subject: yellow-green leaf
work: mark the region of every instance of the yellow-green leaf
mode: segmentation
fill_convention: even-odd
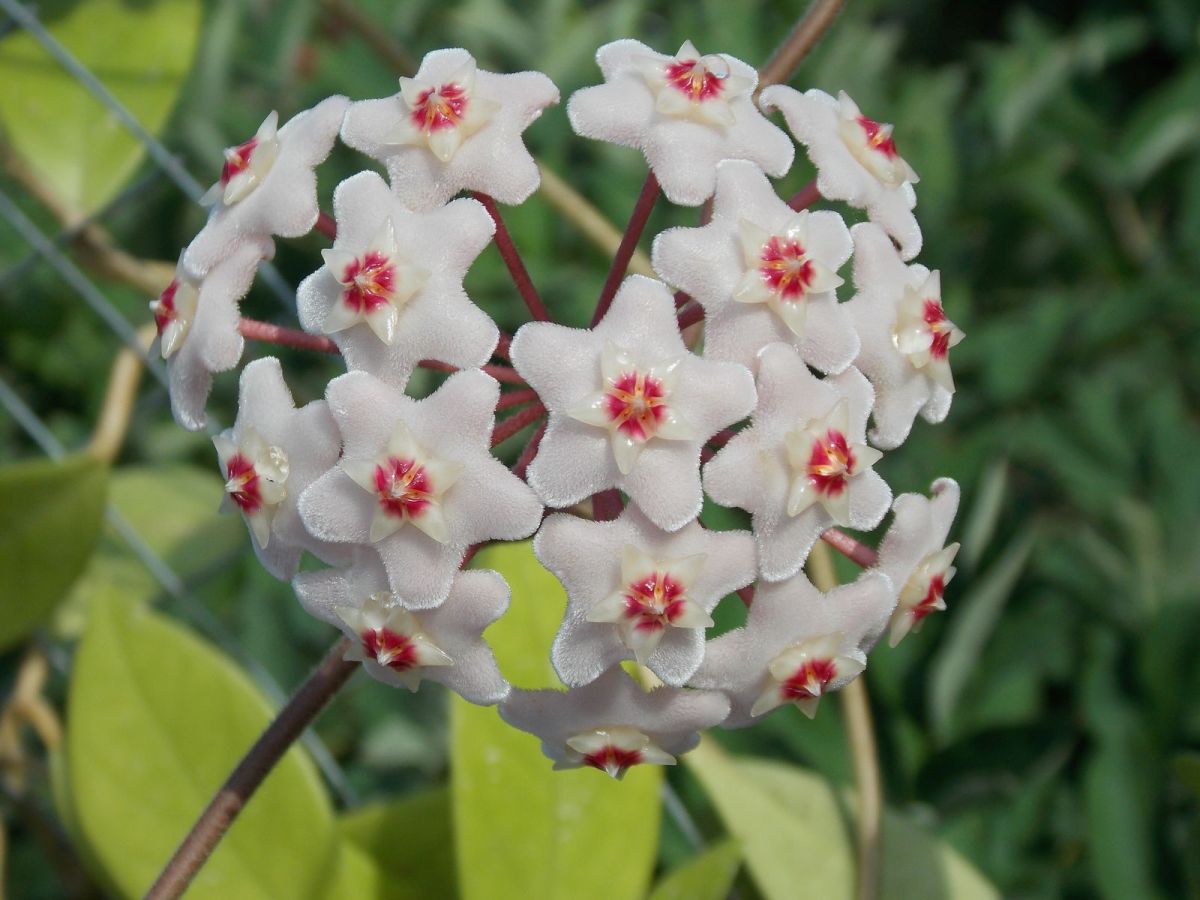
[[[35,178],[42,179],[69,208],[82,215],[104,207],[136,169],[145,152],[136,137],[129,133],[106,107],[56,61],[32,34],[16,28],[0,41],[0,122],[9,142]],[[88,0],[71,4],[63,14],[44,23],[55,38],[108,88],[147,130],[155,134],[164,126],[193,58],[200,30],[201,6],[198,0]]]
[[[460,891],[465,900],[537,897],[541,900],[624,900],[644,897],[656,858],[659,829],[661,770],[638,766],[619,783],[594,770],[552,771],[551,762],[542,755],[537,738],[503,724],[494,708],[478,708],[455,697],[452,709],[452,798]],[[514,591],[510,610],[484,634],[495,649],[503,673],[517,686],[525,688],[560,687],[548,660],[550,646],[565,609],[566,597],[558,581],[538,564],[528,542],[490,547],[477,556],[475,566],[500,570]]]
[[[796,897],[797,891],[833,900],[855,896],[855,848],[845,816],[854,801],[850,796],[846,804],[823,778],[796,767],[768,760],[730,757],[709,739],[685,758],[709,794],[730,833],[742,841],[748,870],[767,900]],[[902,816],[885,811],[882,831],[881,898],[892,900],[920,897],[924,900],[996,900],[1000,894],[962,855]]]
[[[667,874],[655,887],[647,900],[723,900],[729,893],[742,860],[742,850],[737,841],[725,840],[708,848]]]
[[[80,455],[58,462],[43,460],[14,464],[0,469],[0,609],[0,650],[19,642],[48,618],[83,569],[94,548],[99,534],[106,495],[107,467],[90,456]]]
[[[270,721],[274,712],[241,671],[220,652],[162,616],[132,604],[111,602],[95,608],[74,662],[69,694],[66,756],[70,804],[91,857],[101,866],[106,880],[123,896],[138,896],[144,892],[217,788]],[[329,802],[312,761],[296,746],[278,763],[201,871],[188,894],[194,900],[317,896],[332,872],[337,845]]]
[[[382,875],[376,892],[369,895],[379,900],[419,900],[430,897],[456,897],[453,832],[449,792],[446,788],[438,788],[362,808],[342,816],[337,823],[343,839],[371,858]]]

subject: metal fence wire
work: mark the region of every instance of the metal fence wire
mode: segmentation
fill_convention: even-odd
[[[48,235],[0,189],[0,214],[31,248],[30,256],[0,275],[0,284],[12,284],[38,262],[47,264],[83,303],[94,313],[117,340],[137,352],[162,389],[167,383],[165,367],[139,344],[135,330],[98,285],[75,264],[64,249],[69,246],[77,228]],[[0,8],[14,23],[34,37],[58,65],[86,88],[143,147],[156,168],[151,180],[164,175],[188,198],[198,203],[205,190],[176,156],[140,123],[101,80],[55,39],[30,8],[14,0],[0,0]],[[121,513],[109,503],[105,509],[105,520],[114,533],[124,542],[165,593],[207,636],[233,655],[274,705],[282,705],[287,696],[275,679],[239,646],[237,638],[188,589],[183,578],[157,554]],[[39,415],[0,376],[0,405],[45,454],[55,460],[68,453]],[[343,805],[353,806],[357,798],[343,770],[316,733],[309,729],[301,739]],[[258,272],[278,300],[290,307],[294,303],[294,291],[274,267],[266,263]],[[139,182],[121,197],[141,190]],[[215,423],[210,423],[209,431],[219,430]]]

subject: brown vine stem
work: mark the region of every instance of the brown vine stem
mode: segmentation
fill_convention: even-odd
[[[845,0],[815,0],[785,39],[759,71],[759,83],[756,93],[768,85],[786,82],[831,25],[845,3]]]
[[[636,248],[660,192],[658,180],[652,171],[648,173],[611,266],[591,321],[591,327],[595,327],[606,313],[627,271],[630,260]]]
[[[881,872],[881,827],[883,803],[883,790],[875,735],[865,677],[864,674],[851,682],[840,691],[848,740],[851,747],[858,797],[857,834],[858,856],[858,899],[875,900],[879,895]],[[819,542],[813,547],[808,564],[809,574],[817,588],[823,592],[833,589],[838,583],[828,545]]]
[[[343,656],[351,644],[348,638],[343,638],[335,643],[318,666],[301,685],[215,794],[145,896],[147,900],[171,900],[182,895],[247,802],[291,745],[312,722],[330,699],[359,667],[356,662],[344,661]]]

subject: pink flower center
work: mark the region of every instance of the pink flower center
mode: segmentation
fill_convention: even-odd
[[[399,634],[386,628],[364,630],[360,635],[364,652],[381,665],[399,672],[410,670],[418,665],[418,655],[417,648],[408,635]]]
[[[807,259],[805,248],[796,240],[773,236],[764,244],[760,254],[759,272],[767,286],[783,300],[795,301],[804,298],[815,275],[813,263]]]
[[[701,102],[719,97],[724,89],[723,81],[710,71],[698,60],[677,60],[667,63],[665,70],[667,84],[679,91],[693,102]]]
[[[898,157],[898,152],[893,138],[888,130],[880,123],[860,115],[856,120],[866,135],[868,147],[883,154],[886,159],[893,160]]]
[[[635,630],[649,632],[661,630],[684,614],[687,602],[684,585],[665,572],[654,572],[627,586],[624,595],[625,609],[624,614],[627,619],[636,620]]]
[[[612,381],[605,392],[605,411],[610,421],[624,434],[636,441],[645,441],[654,436],[658,426],[667,415],[666,392],[660,380],[634,371],[622,374]]]
[[[230,151],[227,151],[225,161],[221,171],[220,180],[221,185],[226,185],[237,175],[245,171],[249,166],[251,158],[258,143],[258,137],[253,137]]]
[[[781,694],[790,701],[803,700],[822,696],[830,682],[836,677],[837,669],[835,661],[828,658],[806,660],[780,687]]]
[[[428,88],[419,95],[410,115],[412,123],[419,129],[427,133],[432,133],[441,129],[457,127],[465,115],[469,101],[466,89],[456,83],[451,82],[438,87]]]
[[[925,595],[920,602],[913,607],[911,614],[914,622],[918,622],[937,610],[938,605],[944,595],[945,585],[944,574],[939,574],[932,577]]]
[[[372,312],[389,303],[394,291],[396,268],[387,255],[376,251],[370,251],[360,258],[356,258],[345,267],[341,281],[347,286],[343,292],[342,299],[345,305],[355,312],[364,313]]]
[[[386,514],[401,518],[415,518],[420,516],[432,502],[433,484],[426,469],[414,460],[391,457],[375,468],[375,483],[380,505]]]
[[[607,772],[614,770],[623,772],[630,767],[643,762],[643,756],[640,750],[628,750],[609,744],[601,749],[583,756],[583,764]]]
[[[950,341],[954,326],[946,316],[939,300],[933,299],[925,299],[923,310],[923,319],[929,327],[932,338],[930,349],[930,355],[935,359],[946,359],[950,348]]]
[[[154,317],[158,335],[161,337],[166,329],[178,316],[175,299],[179,286],[178,280],[172,280],[159,297],[154,306]]]
[[[262,507],[263,503],[259,482],[259,477],[252,461],[240,453],[236,453],[228,459],[226,466],[227,490],[234,503],[246,514],[252,514]]]
[[[843,432],[830,428],[823,437],[814,442],[807,467],[808,478],[818,492],[830,496],[839,496],[846,487],[848,477],[854,474],[856,459]]]

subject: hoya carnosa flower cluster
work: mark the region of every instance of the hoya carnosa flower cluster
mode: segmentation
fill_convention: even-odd
[[[340,138],[385,166],[387,177],[364,171],[336,185],[323,264],[298,287],[296,345],[333,346],[347,367],[320,398],[297,408],[276,359],[259,359],[243,369],[237,422],[214,439],[229,508],[243,514],[260,560],[275,577],[291,580],[303,607],[350,637],[353,657],[375,678],[410,689],[435,680],[537,736],[556,767],[592,766],[618,778],[635,764],[672,764],[705,727],[745,727],[784,705],[814,716],[821,697],[858,677],[885,629],[894,643],[942,607],[957,544],[945,545],[959,498],[952,480],[935,481],[932,496],[893,496],[876,465],[905,440],[918,413],[933,423],[946,417],[954,389],[949,355],[963,335],[943,310],[938,273],[908,262],[922,245],[913,210],[917,175],[900,154],[892,127],[867,118],[849,98],[773,85],[756,102],[757,74],[725,54],[702,54],[690,43],[669,55],[628,40],[606,45],[596,54],[605,83],[576,92],[567,112],[577,134],[641,150],[651,170],[644,195],[659,185],[671,203],[712,206],[696,227],[670,228],[652,241],[656,279],[632,275],[601,297],[591,329],[534,320],[508,338],[462,288],[465,274],[502,225],[495,203],[520,204],[537,188],[540,173],[521,135],[559,96],[546,75],[488,73],[463,49],[435,51],[390,97],[354,102],[335,96],[279,125],[273,112],[252,138],[226,152],[207,224],[182,254],[175,280],[152,305],[179,422],[200,429],[213,376],[238,364],[248,326],[237,306],[277,238],[305,235],[319,223],[315,170]],[[481,635],[517,598],[497,573],[462,570],[480,544],[534,536],[534,553],[565,587],[569,605],[549,655],[567,691],[512,690]],[[835,529],[874,530],[891,508],[896,515],[873,563],[855,582],[821,594],[801,571],[816,540],[851,541]],[[794,137],[817,168],[814,191],[782,199],[770,179],[789,173]],[[698,520],[706,493],[710,501],[749,512],[752,531],[710,531]],[[544,419],[512,470],[493,457],[492,445]],[[713,612],[722,601],[748,603],[746,626],[713,638]],[[452,372],[432,395],[417,400],[404,393],[419,364]],[[836,208],[812,209],[812,198],[845,202],[868,219],[849,228]],[[305,551],[328,567],[296,574]],[[545,319],[520,278],[514,278],[535,317]],[[778,109],[791,136],[763,115]],[[629,662],[643,669],[641,683],[622,671]],[[497,424],[497,411],[526,406]]]

